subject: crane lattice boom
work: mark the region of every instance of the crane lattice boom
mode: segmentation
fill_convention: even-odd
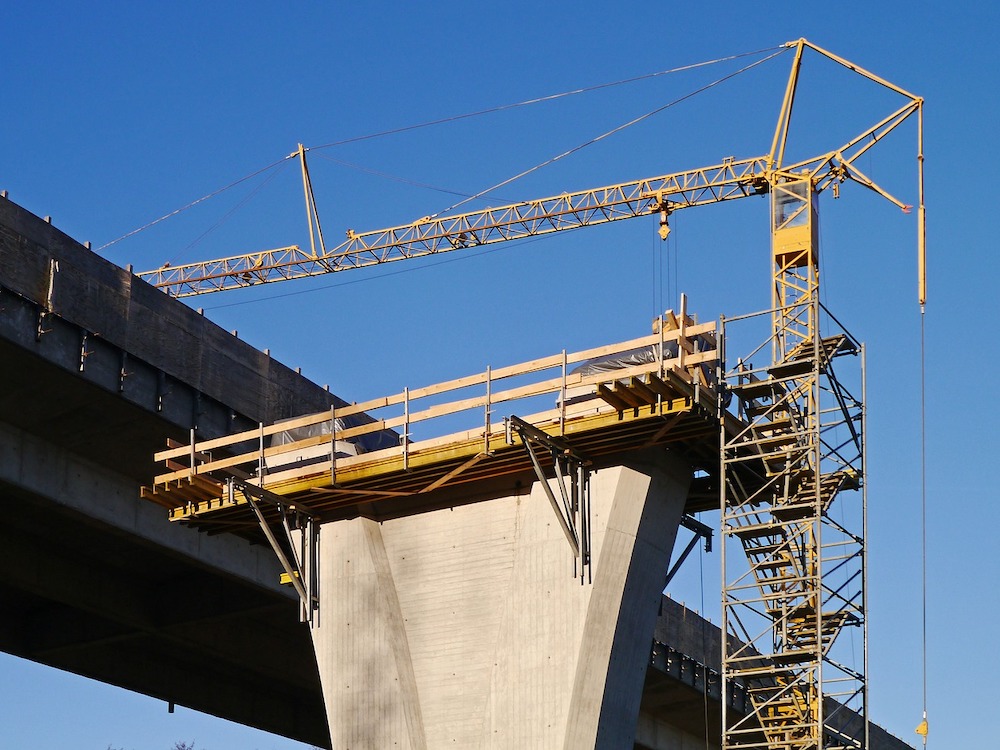
[[[202,262],[165,267],[138,275],[174,296],[181,297],[282,280],[307,277],[465,248],[531,237],[576,228],[658,213],[665,225],[666,215],[677,209],[734,199],[767,192],[767,156],[741,160],[728,159],[717,165],[444,217],[427,217],[405,225],[361,233],[348,230],[347,240],[329,250],[314,254],[296,245]]]

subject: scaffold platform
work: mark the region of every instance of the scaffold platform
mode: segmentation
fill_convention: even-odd
[[[474,496],[483,483],[533,472],[532,456],[513,420],[552,440],[596,469],[644,448],[672,445],[695,467],[714,473],[718,465],[719,396],[716,384],[719,362],[716,323],[698,324],[687,315],[668,312],[657,321],[652,335],[572,353],[567,352],[358,403],[342,406],[215,439],[172,442],[154,457],[165,469],[141,495],[169,510],[169,519],[213,531],[250,532],[256,528],[244,494],[231,492],[232,480],[259,488],[268,499],[323,522],[360,516],[381,519],[464,501],[444,490],[460,487],[466,496]],[[718,491],[692,492],[687,512],[718,508]],[[365,441],[389,446],[365,451]]]

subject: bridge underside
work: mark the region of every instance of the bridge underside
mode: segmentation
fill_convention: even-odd
[[[162,420],[29,354],[0,343],[5,368],[0,403],[0,542],[0,651],[318,745],[326,744],[328,735],[312,649],[305,629],[297,625],[297,605],[277,583],[278,569],[269,550],[240,539],[212,538],[168,523],[160,510],[138,500],[139,481],[135,476],[170,430]],[[59,395],[49,401],[21,398],[28,388]],[[97,462],[96,452],[115,457],[110,468]]]

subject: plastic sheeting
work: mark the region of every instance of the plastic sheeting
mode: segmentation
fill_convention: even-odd
[[[585,376],[605,372],[612,372],[617,370],[639,365],[650,364],[657,362],[659,347],[658,343],[651,345],[588,360],[575,368],[570,372]],[[690,339],[695,353],[716,348],[713,342],[710,338],[703,336],[695,336]],[[678,355],[678,344],[676,340],[663,342],[663,360],[675,359]],[[710,375],[714,380],[715,372]]]
[[[343,440],[337,439],[337,451],[346,455],[365,453],[399,445],[399,435],[391,430],[381,430]],[[270,446],[285,445],[310,438],[333,434],[331,419],[326,421],[302,427],[298,427],[276,433],[271,438]],[[364,413],[335,419],[337,433],[347,429],[373,423],[375,420]],[[346,443],[354,447],[351,450],[340,443]]]

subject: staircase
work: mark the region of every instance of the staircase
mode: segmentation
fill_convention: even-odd
[[[724,487],[723,536],[740,543],[749,569],[740,575],[727,575],[724,617],[745,646],[723,656],[725,677],[744,684],[750,696],[755,720],[729,730],[724,750],[817,750],[821,748],[862,748],[860,741],[832,734],[823,728],[822,666],[843,628],[860,624],[862,618],[824,586],[822,529],[840,492],[860,488],[860,469],[849,462],[830,460],[824,439],[821,383],[835,357],[854,353],[850,339],[842,335],[823,339],[817,347],[807,340],[792,349],[783,361],[760,371],[738,367],[729,383],[743,427],[723,438]],[[758,626],[754,630],[743,610],[749,609]]]

